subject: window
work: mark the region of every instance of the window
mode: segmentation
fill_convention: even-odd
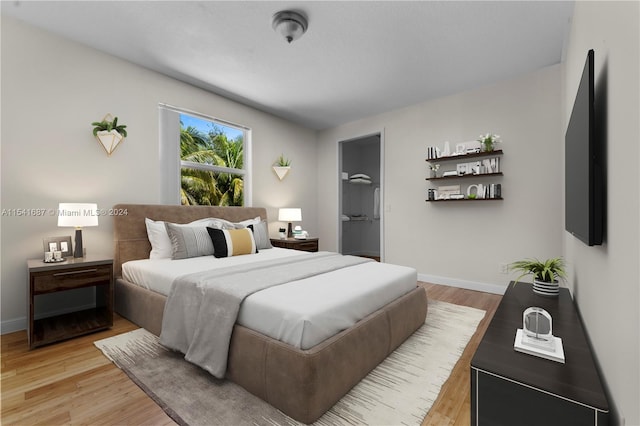
[[[244,134],[243,130],[184,114],[180,114],[181,203],[187,205],[244,206]]]
[[[246,128],[199,114],[161,105],[160,125],[161,153],[161,164],[166,166],[160,170],[165,184],[162,189],[164,201],[168,200],[185,205],[239,206],[250,205],[248,166],[246,155],[250,130]],[[171,182],[175,178],[178,182]]]

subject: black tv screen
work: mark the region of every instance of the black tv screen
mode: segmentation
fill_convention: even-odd
[[[577,92],[573,108],[565,136],[565,229],[581,241],[590,246],[603,244],[603,215],[604,211],[602,153],[601,141],[598,140],[595,125],[595,108],[594,99],[595,95],[594,80],[594,50],[589,50]]]

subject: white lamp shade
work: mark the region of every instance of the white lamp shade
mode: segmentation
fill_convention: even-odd
[[[302,220],[301,208],[280,208],[278,218],[279,221],[288,222],[297,222]]]
[[[58,226],[63,227],[75,227],[98,226],[98,221],[97,204],[93,203],[60,203],[58,211]]]

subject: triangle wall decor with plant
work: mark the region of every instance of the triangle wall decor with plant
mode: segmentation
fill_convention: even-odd
[[[126,125],[118,124],[118,117],[114,117],[110,114],[107,114],[101,121],[92,123],[92,126],[94,126],[93,133],[96,138],[106,152],[109,157],[124,139],[127,136]]]
[[[283,180],[290,170],[291,161],[285,157],[282,153],[274,164],[273,169],[280,180]]]

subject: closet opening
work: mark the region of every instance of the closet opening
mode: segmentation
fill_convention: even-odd
[[[384,261],[383,244],[383,148],[382,133],[377,133],[339,142],[339,168],[340,177],[339,200],[339,251],[343,254],[367,257],[380,261]]]

